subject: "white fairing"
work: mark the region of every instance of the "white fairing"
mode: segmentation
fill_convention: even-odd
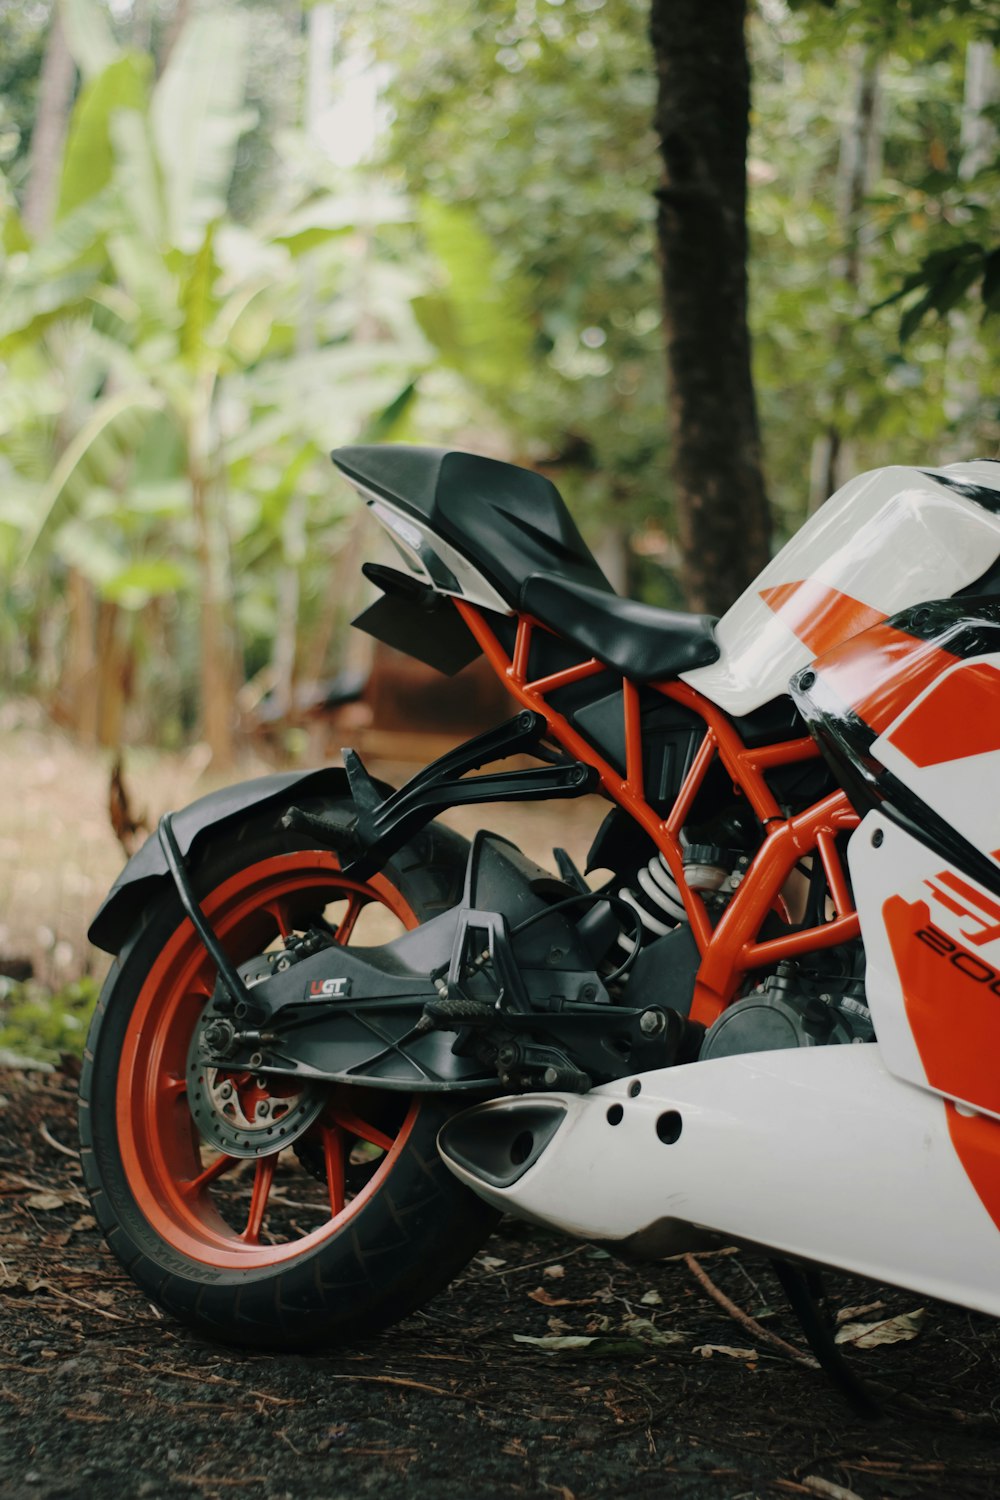
[[[633,1254],[663,1255],[704,1244],[705,1230],[717,1232],[724,1243],[738,1239],[1000,1315],[1000,1237],[950,1143],[942,1099],[887,1072],[876,1044],[783,1050],[705,1061],[642,1075],[640,1095],[633,1098],[626,1078],[583,1096],[557,1096],[569,1113],[550,1143],[521,1179],[508,1188],[487,1187],[448,1160],[451,1171],[500,1208],[587,1238],[615,1242],[640,1237],[628,1247]],[[681,1132],[671,1145],[659,1137],[656,1124],[667,1111],[680,1118]],[[611,1124],[608,1106],[620,1106],[620,1123]]]
[[[884,617],[918,603],[950,596],[982,575],[1000,553],[1000,516],[933,479],[937,473],[953,481],[996,489],[1000,506],[1000,463],[976,462],[929,470],[894,465],[866,472],[842,487],[812,516],[721,619],[716,630],[721,652],[719,662],[681,674],[685,681],[727,712],[737,716],[749,713],[787,691],[788,679],[818,654],[792,630],[788,616],[766,604],[760,591],[810,581],[860,602]]]
[[[905,710],[872,745],[872,756],[985,855],[1000,849],[1000,750],[991,750],[947,758],[935,764],[917,766],[893,741],[893,737],[912,715],[918,714],[922,704],[933,695],[938,695],[948,679],[960,680],[972,666],[1000,669],[1000,654],[986,654],[959,662],[936,678]]]
[[[901,982],[882,915],[885,901],[898,893],[910,899],[929,897],[927,882],[940,872],[942,857],[876,812],[869,813],[852,836],[848,848],[848,863],[861,923],[866,962],[866,995],[884,1063],[892,1074],[926,1088],[930,1087],[907,1017]],[[934,918],[950,925],[950,914],[942,909]]]

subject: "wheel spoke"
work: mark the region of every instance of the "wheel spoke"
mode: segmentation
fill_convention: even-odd
[[[350,939],[362,908],[367,903],[357,894],[352,894],[349,899],[346,911],[337,929],[335,936],[335,941],[340,944],[346,944]]]
[[[282,940],[287,940],[293,930],[293,926],[285,901],[275,900],[266,905],[264,909],[273,917],[277,925]]]
[[[247,1225],[241,1237],[247,1244],[255,1245],[259,1243],[261,1229],[263,1225],[267,1204],[275,1173],[276,1153],[259,1159],[256,1168]]]
[[[322,1133],[324,1157],[331,1214],[335,1217],[345,1208],[345,1175],[344,1156],[345,1144],[341,1130],[335,1126],[324,1126]]]
[[[241,1158],[227,1155],[222,1153],[196,1177],[179,1185],[181,1193],[186,1197],[195,1195],[223,1174],[239,1164]]]
[[[386,1151],[390,1150],[393,1144],[393,1139],[377,1128],[369,1124],[354,1114],[343,1110],[338,1109],[330,1112],[328,1119],[334,1124],[351,1134]]]

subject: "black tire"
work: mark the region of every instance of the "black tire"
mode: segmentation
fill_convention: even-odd
[[[457,1181],[437,1156],[436,1133],[459,1104],[437,1096],[416,1097],[403,1108],[398,1094],[368,1092],[365,1109],[379,1124],[362,1138],[355,1125],[322,1126],[348,1152],[322,1189],[309,1185],[324,1157],[307,1136],[270,1159],[294,1184],[293,1206],[277,1209],[300,1232],[265,1244],[272,1218],[254,1219],[258,1185],[267,1170],[258,1163],[227,1165],[220,1156],[203,1175],[222,1164],[226,1170],[199,1187],[205,1158],[177,1072],[177,1060],[201,1010],[196,999],[215,972],[170,889],[151,904],[124,946],[104,986],[89,1033],[80,1087],[81,1158],[94,1213],[112,1251],[145,1294],[170,1313],[210,1337],[250,1347],[291,1350],[325,1347],[372,1333],[420,1307],[467,1263],[498,1217]],[[267,944],[266,928],[293,921],[297,903],[312,903],[338,885],[329,851],[315,854],[315,840],[280,828],[281,809],[250,821],[204,849],[192,874],[200,901],[215,917],[231,957],[239,963]],[[433,824],[393,858],[371,884],[381,902],[407,908],[406,922],[426,920],[460,899],[467,844],[454,833]],[[328,1223],[305,1232],[292,1211],[322,1215],[324,1202]],[[250,1167],[254,1175],[245,1230],[238,1234],[247,1189],[236,1186]],[[360,1114],[356,1090],[347,1106],[324,1103],[324,1121],[337,1106]],[[381,1133],[389,1143],[382,1148],[362,1143]],[[295,880],[304,881],[302,892],[285,893]],[[298,1202],[320,1191],[322,1202]],[[354,1164],[359,1151],[376,1159]],[[274,1175],[261,1190],[266,1203]]]

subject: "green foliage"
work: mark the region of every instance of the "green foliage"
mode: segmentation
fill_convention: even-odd
[[[99,987],[95,981],[84,977],[55,990],[36,981],[19,983],[0,977],[0,1047],[37,1061],[57,1064],[64,1053],[82,1055],[90,1019],[98,999]]]
[[[901,287],[877,305],[873,312],[903,300],[910,302],[900,321],[899,331],[900,341],[904,344],[930,314],[944,316],[965,300],[971,288],[978,287],[986,313],[996,311],[1000,305],[1000,250],[986,248],[977,241],[962,241],[949,248],[935,251],[925,257],[918,268],[905,278]]]
[[[654,93],[644,0],[570,0],[559,6],[533,0],[500,12],[466,0],[446,8],[431,0],[409,0],[394,9],[392,26],[376,28],[376,47],[391,67],[391,165],[422,207],[415,250],[425,256],[436,290],[418,309],[422,324],[449,370],[482,398],[477,427],[503,421],[512,458],[555,463],[559,485],[595,536],[609,524],[617,530],[639,529],[663,511],[666,448],[660,294],[655,252],[653,191],[659,172],[650,115]],[[429,402],[419,407],[418,418],[432,438],[442,408]]]
[[[0,186],[0,568],[23,567],[7,593],[0,651],[28,674],[41,638],[65,632],[68,571],[84,576],[101,604],[127,611],[135,695],[158,712],[164,675],[184,700],[173,726],[194,721],[197,602],[210,570],[231,598],[245,665],[267,664],[278,624],[281,570],[298,571],[303,636],[321,619],[352,501],[331,477],[325,453],[338,442],[406,439],[480,446],[550,470],[595,541],[608,530],[629,541],[633,586],[675,603],[654,192],[658,177],[646,0],[526,0],[498,9],[467,0],[405,0],[383,12],[360,2],[339,7],[338,57],[364,44],[386,65],[390,123],[376,168],[335,169],[296,126],[303,96],[303,14],[277,0],[202,0],[158,80],[148,57],[126,50],[131,17],[99,0],[71,0],[69,32],[83,75],[70,123],[55,224],[33,244],[18,217],[25,126]],[[989,451],[997,436],[997,358],[987,314],[1000,302],[996,161],[963,176],[962,107],[966,44],[997,32],[1000,1],[770,0],[751,16],[754,101],[750,158],[751,306],[769,485],[782,532],[803,518],[811,447],[832,430],[851,448],[854,466],[935,459],[943,449]],[[855,233],[861,272],[851,280],[836,199],[840,140],[862,58],[880,65],[879,163]],[[12,82],[0,139],[12,118],[30,123],[46,13],[0,2],[0,76]],[[973,392],[955,396],[956,363]]]
[[[0,0],[0,164],[19,180],[24,166],[35,118],[38,85],[49,22],[48,4],[25,4],[23,0]]]
[[[0,357],[18,383],[0,406],[0,455],[8,466],[0,506],[0,556],[19,563],[22,579],[47,580],[45,589],[15,594],[16,607],[50,608],[70,569],[89,582],[98,600],[131,613],[132,692],[153,691],[158,669],[143,640],[147,629],[170,630],[180,678],[189,699],[199,602],[212,588],[229,591],[250,660],[276,628],[279,566],[289,561],[285,518],[294,495],[306,496],[304,545],[297,543],[291,563],[302,572],[305,598],[319,597],[330,542],[350,503],[329,474],[327,449],[372,430],[391,437],[412,405],[429,352],[409,305],[424,284],[388,265],[384,284],[377,204],[391,223],[405,217],[397,195],[368,196],[365,231],[372,251],[358,261],[358,233],[333,182],[302,168],[300,142],[284,142],[294,166],[281,204],[269,202],[255,225],[236,225],[227,209],[241,140],[253,118],[244,106],[250,57],[248,16],[221,9],[196,13],[154,84],[149,58],[118,52],[86,81],[70,118],[57,222],[32,245],[11,212],[5,223],[17,251],[0,274]],[[146,611],[155,600],[163,604],[151,628]],[[306,340],[295,330],[307,318],[313,325]]]

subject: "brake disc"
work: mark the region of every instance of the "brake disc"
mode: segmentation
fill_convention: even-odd
[[[200,1026],[195,1028],[188,1054],[186,1073],[188,1104],[202,1138],[227,1155],[254,1159],[275,1152],[298,1138],[314,1124],[328,1099],[328,1087],[325,1083],[216,1067],[206,1063],[200,1049]]]

